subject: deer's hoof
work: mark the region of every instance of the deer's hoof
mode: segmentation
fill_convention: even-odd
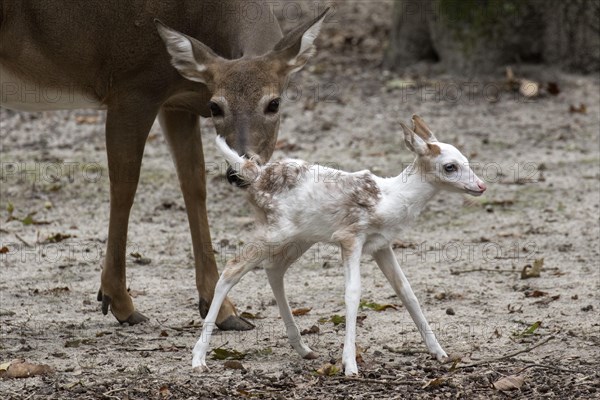
[[[123,320],[120,319],[115,316],[115,317],[120,324],[128,323],[130,325],[134,325],[148,321],[148,318],[141,313],[137,311],[133,311],[133,313],[127,318]],[[102,302],[101,308],[104,315],[107,315],[109,310],[112,299],[111,297],[107,295],[102,293],[102,290],[99,290],[97,297],[97,300]]]
[[[148,317],[137,311],[134,311],[126,320],[122,321],[118,319],[116,320],[118,320],[120,324],[128,323],[130,325],[134,325],[145,322],[149,320]]]
[[[199,301],[199,311],[202,318],[205,319],[208,313],[210,307],[210,303],[205,300],[206,299],[200,298]]]
[[[302,357],[307,360],[317,359],[319,357],[318,354],[312,351]]]
[[[217,327],[221,330],[226,331],[245,331],[254,329],[256,326],[246,319],[238,316],[232,315],[220,323],[216,323]]]

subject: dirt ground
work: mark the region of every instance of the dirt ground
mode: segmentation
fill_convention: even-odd
[[[0,379],[1,398],[9,399],[275,398],[279,399],[464,398],[598,398],[600,390],[599,248],[600,160],[600,79],[533,66],[513,65],[514,76],[540,82],[541,95],[530,99],[507,87],[503,70],[480,79],[450,76],[432,66],[421,65],[396,75],[380,68],[392,5],[384,1],[342,3],[318,40],[319,54],[293,80],[286,94],[276,159],[286,156],[357,170],[368,168],[383,176],[395,175],[413,159],[403,144],[398,122],[418,112],[431,126],[440,140],[458,145],[490,188],[482,198],[443,193],[432,200],[417,225],[408,228],[395,252],[442,346],[460,361],[442,365],[423,352],[425,348],[412,321],[370,256],[362,259],[362,301],[395,306],[379,312],[364,305],[357,337],[361,355],[360,376],[350,381],[330,370],[331,375],[316,372],[330,361],[340,367],[344,328],[331,316],[344,314],[343,278],[338,250],[326,245],[316,246],[289,270],[285,281],[292,308],[310,308],[310,312],[296,318],[301,328],[319,330],[304,337],[321,358],[303,361],[291,350],[263,271],[250,272],[230,294],[240,309],[255,318],[256,330],[242,333],[216,332],[211,347],[239,351],[239,363],[208,359],[210,372],[201,376],[191,374],[191,351],[201,328],[187,220],[172,162],[158,124],[154,126],[147,144],[142,175],[130,221],[128,281],[136,307],[151,319],[141,326],[120,326],[112,316],[103,317],[96,299],[107,232],[108,186],[103,131],[104,113],[92,111],[21,113],[1,109],[1,238],[0,315],[1,327],[0,364],[17,358],[53,367],[54,374],[23,379]],[[209,120],[201,121],[209,172],[209,214],[215,251],[220,267],[251,241],[252,213],[239,191],[225,182],[223,164],[213,148],[214,130]],[[491,384],[511,374],[523,379],[520,389],[501,392]],[[522,268],[544,258],[540,276],[522,280]],[[295,17],[280,14],[286,27],[295,25]]]

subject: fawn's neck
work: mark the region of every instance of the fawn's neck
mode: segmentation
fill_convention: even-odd
[[[397,213],[399,210],[404,217],[415,218],[421,213],[427,203],[439,190],[432,183],[428,181],[426,174],[419,166],[417,162],[415,162],[408,167],[399,175],[390,179],[389,195],[392,207]]]

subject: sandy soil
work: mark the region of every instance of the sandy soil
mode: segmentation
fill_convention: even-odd
[[[460,195],[439,195],[396,247],[397,255],[444,349],[462,358],[454,367],[437,363],[428,356],[413,323],[370,257],[362,261],[363,301],[396,306],[383,311],[362,308],[357,340],[362,356],[359,379],[320,375],[315,371],[328,362],[340,364],[344,327],[325,320],[344,313],[342,272],[338,250],[323,245],[313,248],[287,272],[287,290],[293,308],[312,308],[307,314],[296,318],[303,330],[317,325],[319,332],[304,337],[321,356],[319,360],[303,361],[290,349],[263,271],[250,272],[231,293],[240,310],[255,316],[256,330],[244,333],[216,332],[211,346],[243,352],[242,370],[224,361],[208,359],[211,372],[200,377],[190,373],[191,350],[201,326],[193,277],[191,247],[185,211],[167,146],[157,124],[148,139],[141,180],[131,218],[128,253],[139,253],[143,258],[129,257],[128,282],[137,307],[151,319],[141,326],[120,326],[112,316],[102,317],[96,298],[107,231],[108,185],[103,133],[104,113],[85,111],[22,114],[1,109],[1,235],[0,316],[1,326],[0,363],[18,358],[49,365],[56,371],[50,376],[0,380],[0,392],[5,399],[88,398],[118,399],[250,397],[263,398],[594,398],[600,390],[600,338],[599,327],[600,79],[596,76],[581,76],[528,66],[513,66],[516,75],[543,83],[556,82],[561,93],[529,99],[507,89],[502,73],[477,79],[457,78],[424,64],[402,74],[385,73],[380,67],[391,8],[388,2],[353,2],[342,5],[319,39],[320,54],[293,80],[283,108],[280,143],[274,158],[289,156],[356,170],[368,168],[381,175],[395,175],[413,158],[403,145],[398,123],[417,112],[431,125],[440,140],[455,144],[469,157],[490,187],[483,198],[475,199]],[[209,175],[209,216],[219,266],[251,241],[252,213],[239,191],[227,184],[213,145],[214,131],[209,120],[203,120],[203,132]],[[499,378],[516,374],[525,379],[520,389],[503,393],[491,387]],[[520,279],[523,267],[542,257],[545,263],[539,278]],[[586,112],[569,112],[581,104]],[[538,320],[540,327],[523,334]],[[296,22],[283,18],[286,27]]]

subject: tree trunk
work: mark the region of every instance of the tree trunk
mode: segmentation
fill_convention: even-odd
[[[589,72],[600,70],[600,1],[594,0],[396,0],[394,7],[393,24],[389,46],[383,63],[389,69],[398,69],[419,61],[439,61],[446,70],[468,74],[489,72],[508,64],[521,63],[544,63],[556,65],[565,69]]]

